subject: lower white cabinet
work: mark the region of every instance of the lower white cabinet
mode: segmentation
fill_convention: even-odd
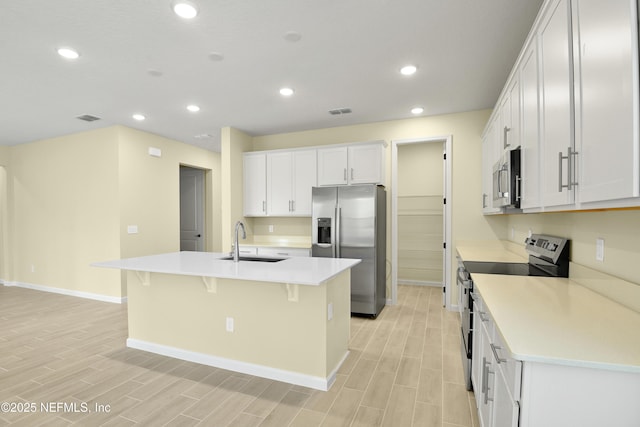
[[[472,378],[479,420],[482,427],[518,427],[519,409],[518,399],[520,394],[521,362],[516,360],[506,351],[501,337],[488,310],[484,306],[481,298],[477,292],[474,296],[474,322],[473,343]]]
[[[640,406],[637,401],[640,394],[640,373],[580,366],[580,362],[559,364],[540,361],[521,361],[514,358],[500,333],[500,325],[495,324],[490,312],[476,288],[474,295],[474,317],[472,379],[481,427],[565,427],[569,426],[592,427],[610,426],[621,427],[640,427]],[[567,334],[567,346],[572,338]]]

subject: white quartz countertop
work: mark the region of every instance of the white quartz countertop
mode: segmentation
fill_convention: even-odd
[[[319,285],[360,263],[360,259],[345,259],[310,257],[290,257],[278,262],[266,262],[242,261],[235,263],[231,260],[221,260],[220,258],[230,255],[226,253],[193,252],[176,252],[156,255],[94,263],[93,266],[144,272],[184,275],[253,281],[285,283],[307,285]]]
[[[519,360],[606,369],[640,373],[640,314],[592,291],[568,279],[481,274],[473,274],[474,287],[480,294],[498,329],[513,356]]]

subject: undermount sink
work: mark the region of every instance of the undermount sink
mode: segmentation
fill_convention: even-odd
[[[240,256],[239,261],[265,262],[277,262],[282,261],[287,258],[262,257],[258,256]],[[235,258],[232,256],[226,256],[218,259],[222,260],[232,260]]]

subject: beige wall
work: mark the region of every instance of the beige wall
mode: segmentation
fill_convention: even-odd
[[[300,132],[253,137],[253,151],[379,140],[385,140],[388,144],[386,158],[387,191],[391,189],[391,141],[404,139],[437,137],[452,135],[452,174],[452,224],[453,242],[458,239],[473,240],[506,239],[506,217],[484,217],[481,211],[481,134],[492,110],[481,110],[469,112],[382,122],[360,125],[339,127]],[[456,266],[452,265],[450,276],[450,283],[454,283]],[[391,259],[391,241],[388,235],[387,259]],[[300,233],[308,232],[305,225],[300,223]],[[256,219],[254,224],[262,224],[268,220]],[[388,212],[391,212],[391,197],[388,196]],[[391,228],[389,214],[388,234]],[[453,295],[453,302],[457,296]]]
[[[120,298],[126,294],[119,271],[90,267],[91,262],[179,250],[179,164],[213,170],[212,175],[220,174],[220,154],[121,126],[115,126],[92,131],[10,147],[10,162],[7,170],[8,238],[10,251],[7,267],[0,270],[2,280]],[[220,187],[217,179],[211,179],[207,209],[212,227],[207,231],[210,248],[219,251],[220,231]],[[162,148],[162,158],[155,158],[148,155],[148,146]],[[139,234],[127,234],[127,225],[138,225]]]
[[[221,243],[222,251],[231,251],[235,221],[241,220],[245,223],[248,239],[253,234],[252,219],[243,217],[243,152],[251,151],[252,140],[250,136],[234,128],[227,127],[222,129],[221,136],[221,205],[222,209],[221,218]]]
[[[638,277],[637,270],[640,259],[640,209],[611,211],[557,213],[508,215],[508,232],[510,240],[522,244],[530,228],[535,233],[543,233],[567,237],[572,240],[571,253],[571,261],[635,283],[640,284]],[[603,238],[605,242],[604,262],[596,261],[596,238]]]
[[[91,262],[119,257],[120,252],[118,190],[118,152],[116,127],[98,130],[11,147],[11,160],[9,168],[10,250],[11,276],[3,279],[23,283],[112,296],[120,296],[119,272],[103,271],[89,266]]]

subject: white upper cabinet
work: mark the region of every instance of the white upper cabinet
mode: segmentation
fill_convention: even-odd
[[[324,148],[318,149],[318,186],[341,185],[348,185],[348,179],[347,173],[348,169],[348,151],[347,147],[337,147],[333,148]]]
[[[568,205],[573,204],[575,195],[574,145],[573,130],[573,89],[569,0],[553,0],[546,12],[539,29],[540,51],[540,78],[542,93],[542,101],[541,110],[543,155],[542,162],[542,202],[545,207]]]
[[[520,87],[518,79],[514,78],[510,83],[500,107],[501,127],[500,132],[501,144],[499,148],[503,150],[511,150],[520,146],[520,114],[521,110],[520,95]]]
[[[573,48],[575,84],[576,135],[578,200],[581,204],[593,202],[639,197],[640,143],[636,124],[639,119],[638,104],[638,68],[637,13],[635,0],[607,0],[606,5],[600,0],[573,0]]]
[[[385,147],[383,142],[377,142],[368,144],[357,144],[353,145],[327,148],[318,148],[318,185],[321,186],[363,184],[371,183],[376,184],[384,184],[384,151]]]
[[[482,147],[482,192],[482,206],[483,214],[491,214],[502,213],[502,208],[493,208],[493,166],[499,158],[503,146],[501,137],[503,134],[499,128],[500,124],[497,118],[493,118],[489,123],[483,136]]]
[[[538,76],[538,59],[537,38],[535,37],[525,50],[522,60],[520,71],[521,105],[522,114],[521,131],[521,171],[522,175],[521,188],[521,209],[540,209],[540,146],[539,129],[540,125],[539,114],[539,98],[540,94]]]
[[[348,147],[348,163],[349,169],[348,174],[349,184],[383,183],[384,171],[383,154],[384,146],[381,144],[372,144],[370,145],[357,145]]]
[[[243,184],[244,189],[243,193],[244,211],[244,216],[266,216],[267,212],[266,183],[266,154],[262,153],[246,153],[243,157],[243,175],[244,179]]]
[[[316,185],[316,150],[303,150],[301,151],[280,151],[272,153],[267,153],[267,171],[266,175],[267,187],[267,214],[271,216],[311,216],[311,188]]]
[[[304,149],[278,150],[245,153],[243,158],[244,170],[244,215],[252,217],[261,216],[276,216],[280,217],[295,216],[312,216],[312,187],[320,185],[342,185],[372,183],[384,183],[384,141],[368,143]]]

